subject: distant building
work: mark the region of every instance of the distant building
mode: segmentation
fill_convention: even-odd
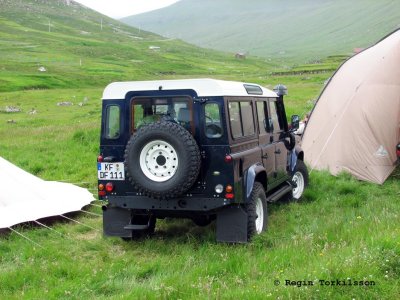
[[[149,46],[150,51],[151,50],[154,50],[155,51],[160,49],[160,47],[156,46]]]
[[[242,52],[239,52],[235,54],[235,58],[238,59],[246,59],[246,54]]]

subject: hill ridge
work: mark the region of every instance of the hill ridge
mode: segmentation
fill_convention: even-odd
[[[232,52],[243,52],[253,55],[269,58],[282,58],[287,60],[302,61],[313,59],[319,59],[334,54],[349,54],[357,47],[364,48],[376,42],[383,36],[400,26],[400,2],[389,0],[375,1],[355,0],[350,3],[344,0],[325,0],[321,1],[301,0],[289,0],[285,1],[273,0],[255,0],[250,4],[237,0],[221,0],[217,1],[207,0],[181,0],[171,6],[154,11],[121,19],[125,23],[169,37],[179,38],[202,47]]]
[[[247,73],[262,74],[274,64],[257,59],[242,61],[238,61],[231,55],[212,50],[203,49],[173,38],[166,38],[125,24],[96,12],[74,1],[56,0],[26,0],[20,1],[0,0],[0,67],[0,92],[34,89],[69,88],[104,86],[113,81],[208,76],[230,78]]]

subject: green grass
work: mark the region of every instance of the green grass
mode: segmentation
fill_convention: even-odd
[[[269,205],[269,230],[246,245],[216,244],[215,239],[215,224],[201,229],[187,220],[158,220],[155,237],[130,243],[114,238],[103,238],[101,217],[82,213],[69,216],[95,229],[61,219],[48,221],[53,231],[30,223],[13,227],[42,247],[37,246],[12,231],[0,234],[0,299],[236,299],[396,299],[400,293],[398,282],[400,278],[399,169],[387,182],[381,186],[360,182],[346,175],[335,177],[319,172],[311,172],[310,185],[302,202]],[[0,53],[4,59],[0,60],[0,110],[9,105],[21,107],[21,113],[0,113],[0,155],[26,170],[44,179],[74,182],[96,192],[96,161],[99,145],[101,94],[105,84],[113,80],[199,77],[209,77],[255,82],[271,88],[278,83],[285,83],[289,89],[286,105],[288,115],[296,113],[302,115],[311,109],[314,101],[326,80],[345,57],[333,57],[310,64],[290,66],[277,65],[257,59],[238,61],[226,54],[196,48],[179,41],[164,41],[159,52],[149,51],[148,47],[161,37],[129,28],[107,19],[104,32],[97,32],[99,15],[80,8],[75,12],[58,1],[0,1]],[[285,280],[347,279],[372,280],[377,284],[372,287],[293,287],[284,285]],[[46,32],[47,15],[55,24],[52,33]],[[87,210],[101,215],[100,207],[88,206]],[[73,106],[60,107],[56,103],[65,101],[74,102]],[[43,74],[35,70],[40,65],[45,65],[49,71]],[[82,27],[91,32],[90,36],[77,34]],[[133,39],[131,35],[141,35],[142,40]],[[280,280],[282,284],[275,287],[274,280]],[[37,114],[28,114],[34,108]]]
[[[104,238],[101,232],[102,225],[101,218],[82,213],[72,217],[98,230],[95,230],[63,220],[53,223],[52,228],[64,235],[43,228],[24,225],[14,228],[45,248],[40,248],[14,233],[0,236],[0,299],[113,298],[117,299],[146,298],[155,299],[164,298],[185,299],[189,298],[300,299],[394,299],[400,292],[397,284],[400,275],[399,202],[400,188],[398,182],[399,170],[382,187],[357,181],[346,175],[336,178],[324,173],[312,172],[310,179],[311,184],[302,202],[269,205],[269,230],[247,245],[228,245],[215,243],[215,225],[204,228],[197,227],[189,221],[158,221],[155,237],[127,244],[118,238]],[[96,185],[95,159],[98,153],[98,144],[102,87],[88,89],[61,89],[9,92],[0,94],[0,106],[17,105],[23,110],[19,113],[0,113],[0,155],[43,179],[82,183],[80,185],[94,190]],[[287,101],[288,111],[299,112],[308,109],[308,100],[315,96],[322,85],[319,79],[302,80],[301,75],[272,77],[271,82],[289,82],[290,96]],[[331,279],[375,280],[375,287],[307,287],[275,286],[273,281]],[[75,105],[67,107],[56,106],[60,101],[71,101]],[[91,212],[102,213],[99,207],[87,207]],[[87,103],[81,107],[77,104],[87,98]],[[37,110],[37,114],[27,114],[33,108]],[[7,123],[12,118],[16,123]]]
[[[159,221],[155,237],[130,243],[114,238],[102,238],[100,218],[86,215],[73,216],[82,222],[97,229],[93,230],[81,225],[57,222],[52,227],[63,236],[47,229],[20,226],[15,228],[45,248],[41,249],[13,233],[0,239],[1,254],[0,297],[5,299],[102,298],[128,299],[137,298],[205,299],[209,298],[256,299],[395,299],[400,291],[398,284],[400,273],[399,205],[398,200],[399,192],[398,179],[393,177],[383,186],[361,183],[345,175],[335,178],[323,173],[312,173],[310,186],[302,202],[269,206],[269,230],[247,245],[215,244],[214,224],[206,228],[198,228],[189,221]],[[375,281],[376,285],[372,287],[327,287],[322,286],[300,287],[284,286],[285,280],[342,280],[347,279]],[[278,278],[282,284],[278,286],[273,285]],[[100,209],[92,208],[94,212],[100,213]]]

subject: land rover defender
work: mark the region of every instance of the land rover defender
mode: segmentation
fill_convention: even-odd
[[[299,117],[293,115],[290,126],[287,121],[283,97],[288,91],[281,84],[272,91],[255,84],[207,79],[190,79],[186,80],[172,80],[111,83],[103,93],[100,151],[98,158],[98,187],[99,199],[105,201],[103,208],[103,227],[105,235],[130,239],[154,232],[157,219],[166,217],[191,218],[197,225],[204,226],[216,219],[216,239],[222,242],[244,243],[265,230],[267,225],[267,202],[276,201],[283,197],[300,198],[308,182],[308,174],[302,149],[297,145],[293,131],[298,128]]]

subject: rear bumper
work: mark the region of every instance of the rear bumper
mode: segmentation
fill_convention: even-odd
[[[248,239],[247,232],[248,215],[241,205],[231,205],[216,212],[217,219],[216,234],[217,241],[221,242],[236,243],[246,243]],[[103,231],[106,236],[113,236],[129,238],[133,236],[132,230],[142,230],[148,228],[149,225],[139,225],[135,223],[133,225],[133,219],[135,214],[131,209],[118,207],[109,204],[103,208]],[[190,213],[192,216],[196,214],[194,211],[190,212],[168,211],[162,211],[165,215],[172,214],[170,215],[182,214],[188,218]],[[197,212],[197,214],[201,214],[201,212]]]
[[[188,197],[177,199],[170,199],[166,200],[162,199],[157,199],[141,196],[109,196],[108,201],[112,206],[127,209],[132,209],[154,211],[169,211],[192,212],[208,212],[233,204],[230,200],[219,198],[204,198]]]

